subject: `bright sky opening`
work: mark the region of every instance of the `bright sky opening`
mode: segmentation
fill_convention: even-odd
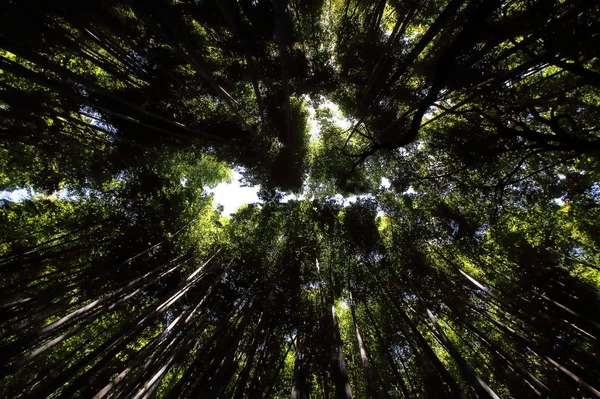
[[[223,206],[223,215],[229,216],[236,212],[242,205],[262,202],[258,197],[258,192],[261,186],[252,186],[250,187],[241,185],[242,174],[240,169],[233,169],[230,183],[224,182],[220,183],[213,189],[206,190],[214,195],[213,203],[216,208],[219,205]],[[326,98],[322,98],[321,107],[330,109],[333,115],[334,123],[344,129],[349,129],[354,124],[351,120],[344,118],[341,111],[337,105]],[[311,140],[318,140],[321,126],[315,117],[316,113],[315,108],[309,102],[308,109],[309,135]],[[304,196],[297,196],[293,194],[288,194],[283,197],[282,202],[287,202],[290,200],[302,200]],[[339,195],[335,199],[350,203],[355,202],[358,196],[352,196],[346,199]],[[387,183],[389,188],[389,181],[385,179]],[[308,102],[308,96],[304,99]],[[185,185],[184,180],[181,184]]]
[[[242,170],[237,168],[232,171],[231,182],[222,182],[212,189],[206,190],[214,195],[213,203],[215,207],[220,205],[223,206],[223,215],[229,216],[236,212],[243,205],[263,202],[257,197],[261,186],[242,186]],[[345,130],[350,129],[353,125],[353,121],[344,117],[337,104],[323,97],[319,106],[330,110],[333,116],[334,123]],[[25,188],[20,188],[12,191],[0,191],[0,200],[4,199],[13,202],[18,202],[32,198],[36,193]],[[309,102],[308,109],[309,135],[311,140],[318,140],[321,126],[317,119],[315,118],[316,112],[315,108]],[[346,198],[338,194],[334,198],[345,206],[350,204],[361,198],[372,198],[372,195],[354,195]],[[54,193],[49,197],[57,197],[60,199],[70,199],[68,191],[64,189]],[[301,200],[305,197],[302,195],[286,194],[280,202],[287,202],[290,200]],[[381,184],[381,188],[390,188],[390,183],[388,179],[383,178]],[[185,186],[188,180],[183,178],[180,183]],[[308,97],[304,99],[308,101]]]
[[[209,189],[208,192],[213,193],[214,197],[213,202],[215,206],[222,205],[223,207],[223,214],[228,216],[236,212],[242,205],[261,202],[258,197],[258,191],[260,190],[260,186],[245,187],[241,186],[242,175],[239,171],[234,169],[232,172],[232,176],[231,183],[223,182],[219,184],[213,189]]]

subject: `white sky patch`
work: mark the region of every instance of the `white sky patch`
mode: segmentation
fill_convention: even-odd
[[[56,198],[62,200],[76,200],[80,198],[78,195],[73,194],[67,189],[62,189],[58,191],[53,193],[50,197],[51,198]]]
[[[556,198],[552,200],[554,201],[553,202],[558,205],[562,207],[564,204],[565,203],[563,199],[561,198]]]
[[[340,127],[344,129],[350,129],[354,125],[354,121],[344,117],[338,105],[325,98],[321,106],[330,109],[333,115],[333,119],[335,124]]]
[[[423,115],[422,122],[425,122],[429,120],[433,117],[440,111],[437,110],[439,109],[434,106],[430,106]]]
[[[345,198],[338,194],[335,198],[339,201],[341,197],[341,204],[345,207],[356,202],[357,200],[362,199],[368,199],[375,200],[375,196],[371,194],[353,195],[346,198]],[[375,214],[379,217],[385,216],[385,212],[381,209],[378,209],[377,214]],[[384,178],[381,180],[385,180],[384,179],[389,182],[390,181]]]
[[[12,191],[0,191],[0,200],[7,200],[11,202],[20,202],[31,198],[32,194],[29,190],[24,188],[20,188]]]
[[[371,194],[363,194],[359,195],[352,195],[344,199],[346,200],[348,204],[351,204],[357,202],[357,200],[362,199],[375,199],[375,197]],[[346,206],[345,202],[344,205],[345,206]]]
[[[292,193],[284,196],[281,200],[282,203],[286,203],[290,201],[291,200],[301,201],[305,199],[305,196],[303,195],[297,195]]]
[[[0,191],[0,200],[7,200],[11,202],[21,202],[38,198],[54,199],[65,200],[76,200],[80,198],[79,196],[71,193],[68,189],[64,188],[53,193],[49,195],[37,193],[35,191],[33,188],[19,188],[12,191],[8,191],[6,190]]]
[[[391,183],[390,180],[384,177],[381,178],[380,187],[384,189],[389,189],[391,187]]]
[[[344,198],[341,194],[337,194],[334,196],[330,198],[332,199],[339,203],[343,205],[345,201],[345,196]]]
[[[309,135],[310,141],[314,141],[318,140],[320,131],[320,123],[316,120],[315,115],[316,115],[316,111],[314,107],[308,103],[308,113],[309,111],[308,119],[309,129],[308,133]]]
[[[246,187],[241,186],[242,174],[238,171],[233,169],[231,183],[222,182],[213,189],[206,190],[214,195],[213,203],[215,207],[220,204],[224,207],[223,214],[228,216],[234,213],[243,205],[252,203],[261,202],[257,196],[260,186]]]
[[[405,148],[403,147],[397,148],[399,149],[394,150],[398,155],[403,156],[407,156],[409,155],[409,151]]]

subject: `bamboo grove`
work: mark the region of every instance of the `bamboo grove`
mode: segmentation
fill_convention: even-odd
[[[600,4],[590,0],[111,0],[87,2],[67,0],[4,0],[0,9],[0,251],[0,396],[8,398],[447,398],[600,398]],[[214,202],[210,189],[231,178],[231,169],[242,171],[244,183],[260,187],[260,200],[228,216]]]

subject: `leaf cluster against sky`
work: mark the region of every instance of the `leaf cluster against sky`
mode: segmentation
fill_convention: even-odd
[[[289,396],[293,398],[600,397],[599,337],[600,237],[600,52],[600,6],[590,0],[220,0],[105,0],[96,2],[7,0],[0,17],[0,396],[16,398],[267,398]],[[246,186],[257,198],[245,199],[241,190],[224,191],[227,184]],[[228,200],[246,204],[233,210]]]

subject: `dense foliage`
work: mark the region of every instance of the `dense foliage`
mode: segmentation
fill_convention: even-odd
[[[5,0],[0,15],[0,187],[4,199],[0,200],[0,397],[15,398],[299,398],[600,397],[600,4],[589,0],[109,0],[86,2],[67,0]],[[243,171],[245,184],[260,186],[260,203],[246,205],[227,217],[208,190],[229,179],[233,168]]]

